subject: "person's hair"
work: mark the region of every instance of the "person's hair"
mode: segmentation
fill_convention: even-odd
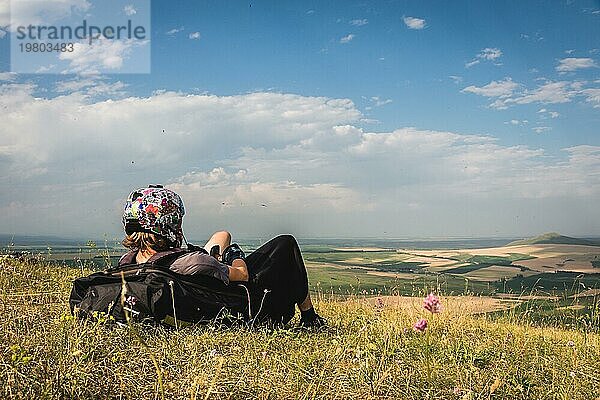
[[[170,241],[165,238],[160,236],[153,233],[141,232],[134,232],[130,234],[127,234],[125,238],[122,242],[124,246],[130,249],[144,250],[151,249],[157,251],[163,251],[173,247]]]

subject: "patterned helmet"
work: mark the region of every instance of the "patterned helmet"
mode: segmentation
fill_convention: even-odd
[[[183,237],[182,224],[183,217],[185,213],[183,202],[179,195],[172,191],[164,188],[160,185],[150,185],[149,187],[137,189],[130,194],[125,205],[122,221],[127,235],[136,232],[145,232],[154,233],[166,238],[177,247],[181,246]]]

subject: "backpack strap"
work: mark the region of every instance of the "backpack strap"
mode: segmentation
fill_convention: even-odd
[[[154,262],[158,260],[163,260],[164,257],[169,257],[175,254],[181,255],[185,253],[192,252],[200,252],[205,254],[209,254],[204,248],[187,242],[187,249],[177,248],[170,249],[165,251],[159,252],[153,255],[147,262]],[[138,250],[133,249],[126,253],[119,259],[118,266],[122,266],[136,263],[136,257]],[[171,262],[175,260],[173,259]],[[161,261],[163,264],[165,263]]]
[[[135,259],[137,252],[137,250],[130,250],[122,256],[119,260],[117,264],[117,267],[124,265],[127,265],[135,263]]]
[[[146,264],[161,266],[165,266],[169,267],[174,261],[183,255],[189,253],[190,251],[186,249],[176,248],[156,253],[151,257],[147,260]]]
[[[180,257],[191,252],[201,252],[205,254],[209,254],[204,248],[197,246],[188,244],[188,249],[176,248],[156,253],[144,263],[136,263],[135,258],[137,251],[133,250],[122,256],[117,266],[104,271],[105,274],[112,274],[123,271],[140,270],[144,270],[150,267],[157,269],[169,269],[172,263]]]
[[[176,248],[178,249],[174,249],[156,253],[150,259],[143,263],[136,263],[135,258],[136,252],[134,251],[128,253],[123,256],[117,266],[106,270],[101,273],[111,275],[116,273],[137,270],[143,271],[148,268],[163,269],[169,269],[172,263],[181,256],[190,252],[189,250]]]

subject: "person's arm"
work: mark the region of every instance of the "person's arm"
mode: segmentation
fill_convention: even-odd
[[[244,260],[240,258],[233,260],[232,265],[228,266],[229,270],[229,280],[232,282],[247,282],[249,279],[249,275],[247,266]]]
[[[223,250],[222,259],[223,263],[229,266],[229,280],[234,282],[247,281],[249,280],[249,274],[247,265],[245,261],[245,255],[242,249],[236,244],[232,244]]]
[[[229,266],[220,262],[203,250],[201,251],[195,251],[184,255],[180,257],[171,264],[170,269],[175,272],[184,275],[195,275],[197,274],[210,276],[218,279],[222,281],[226,284],[230,283],[229,274],[230,276]]]

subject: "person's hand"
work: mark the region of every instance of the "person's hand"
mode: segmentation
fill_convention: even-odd
[[[247,266],[244,260],[240,258],[233,260],[232,264],[229,268],[229,280],[232,282],[247,282],[249,279],[249,275],[248,271]]]
[[[245,254],[241,248],[235,243],[229,246],[223,250],[222,257],[222,262],[228,265],[232,265],[234,260],[239,259],[245,260]]]

